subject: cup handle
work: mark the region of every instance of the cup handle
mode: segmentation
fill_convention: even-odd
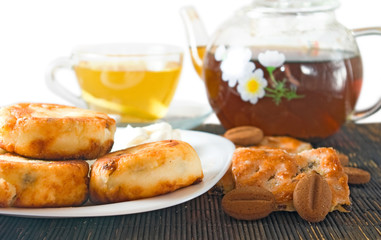
[[[82,100],[81,96],[76,95],[70,91],[56,79],[56,72],[59,70],[68,69],[73,70],[73,65],[70,59],[66,57],[62,57],[55,60],[49,65],[45,76],[47,87],[53,92],[64,99],[70,102],[76,106],[82,108],[87,108],[87,103],[83,100]]]
[[[363,119],[375,113],[379,110],[381,109],[381,97],[376,103],[368,108],[362,110],[356,111],[354,111],[350,117],[350,120],[355,121]],[[366,28],[352,29],[353,36],[357,38],[358,37],[372,35],[380,35],[381,37],[381,27],[368,27],[370,28]]]

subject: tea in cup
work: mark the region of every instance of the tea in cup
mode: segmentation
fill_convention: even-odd
[[[71,56],[58,59],[52,62],[47,71],[46,79],[48,87],[55,93],[79,107],[87,108],[116,115],[120,123],[137,123],[152,122],[163,117],[166,113],[177,88],[182,67],[183,53],[181,48],[175,46],[158,44],[103,44],[101,45],[93,45],[81,46],[74,49]],[[56,72],[61,69],[72,69],[75,73],[82,94],[78,96],[58,81]]]

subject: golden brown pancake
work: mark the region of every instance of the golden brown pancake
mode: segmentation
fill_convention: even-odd
[[[146,198],[163,194],[174,191],[178,189],[202,181],[203,174],[200,160],[195,150],[188,143],[178,140],[166,140],[148,143],[107,154],[100,158],[92,165],[90,177],[90,198],[93,203],[105,203],[118,202]]]
[[[58,160],[69,159],[93,159],[101,156],[109,152],[113,145],[113,140],[116,127],[115,120],[105,114],[89,110],[55,104],[27,103],[22,103],[0,108],[0,147],[9,152],[16,153],[23,156],[38,159]]]
[[[0,154],[0,207],[53,207],[76,206],[80,205],[88,199],[88,177],[89,167],[86,161],[79,160],[57,161],[53,161],[33,160],[10,153]]]

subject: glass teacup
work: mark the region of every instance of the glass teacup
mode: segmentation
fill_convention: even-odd
[[[59,58],[52,62],[47,71],[46,80],[49,88],[55,93],[78,107],[88,108],[108,113],[115,116],[120,123],[145,123],[152,122],[165,116],[176,90],[182,68],[183,52],[181,48],[172,45],[154,44],[105,44],[80,46],[74,49],[70,57]],[[57,71],[63,69],[72,69],[75,73],[82,94],[77,95],[58,80]]]

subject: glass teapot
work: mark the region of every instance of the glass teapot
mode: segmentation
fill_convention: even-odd
[[[184,7],[181,11],[187,33],[193,65],[204,81],[207,91],[209,102],[221,123],[226,129],[244,125],[252,125],[260,128],[268,135],[286,135],[304,139],[322,139],[335,133],[348,120],[359,120],[372,114],[381,108],[381,99],[375,104],[365,110],[359,111],[354,110],[362,85],[363,70],[360,52],[355,37],[373,34],[381,35],[381,27],[352,30],[347,29],[336,20],[334,11],[340,4],[335,0],[254,0],[252,4],[237,11],[234,16],[223,23],[213,35],[209,38],[197,13],[193,7]]]

